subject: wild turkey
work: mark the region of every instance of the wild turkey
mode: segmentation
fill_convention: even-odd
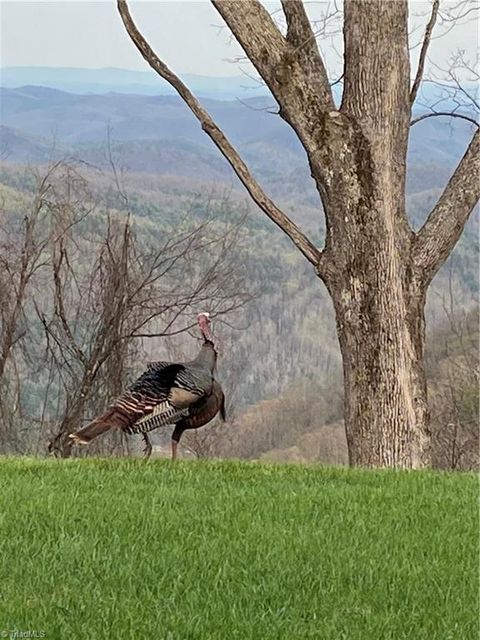
[[[210,328],[210,318],[208,313],[200,313],[197,320],[204,342],[197,357],[192,361],[187,363],[153,362],[149,364],[146,372],[102,415],[81,429],[70,435],[74,443],[87,444],[100,435],[114,428],[120,429],[129,434],[142,433],[147,446],[145,455],[150,456],[151,447],[147,434],[151,430],[170,424],[176,424],[172,437],[172,459],[176,458],[178,442],[184,430],[200,427],[207,423],[220,411],[222,418],[225,419],[224,395],[220,385],[214,378],[217,356]]]

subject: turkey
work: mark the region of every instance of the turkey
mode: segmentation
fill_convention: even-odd
[[[151,446],[147,433],[153,429],[175,423],[175,427],[172,437],[172,459],[176,459],[178,443],[185,429],[195,429],[206,424],[218,413],[225,419],[225,399],[221,386],[214,378],[217,356],[213,338],[210,328],[210,318],[208,313],[199,313],[197,320],[204,342],[196,358],[188,363],[155,362],[149,363],[147,369],[128,390],[117,399],[105,413],[69,436],[76,444],[87,444],[100,435],[112,429],[120,429],[128,434],[142,433],[146,444],[146,457],[151,454]]]

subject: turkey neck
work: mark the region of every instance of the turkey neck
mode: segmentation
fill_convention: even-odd
[[[214,346],[212,342],[206,341],[202,346],[199,353],[196,358],[192,361],[191,365],[197,366],[208,369],[213,373],[216,365],[217,355]]]

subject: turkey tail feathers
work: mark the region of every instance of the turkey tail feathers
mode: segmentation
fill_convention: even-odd
[[[69,435],[69,437],[77,444],[88,444],[95,438],[112,429],[125,429],[130,422],[126,415],[116,409],[111,409],[84,427]]]
[[[159,427],[177,422],[179,418],[188,415],[188,408],[178,408],[174,406],[168,401],[165,401],[155,406],[151,413],[136,421],[133,425],[129,425],[125,430],[128,434],[136,434],[140,433],[144,434]]]

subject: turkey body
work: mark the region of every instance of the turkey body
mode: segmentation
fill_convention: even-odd
[[[159,427],[176,424],[175,429],[172,435],[172,457],[176,457],[176,447],[184,430],[198,428],[211,420],[219,412],[225,417],[225,404],[224,395],[220,385],[214,378],[214,373],[217,356],[213,343],[206,340],[194,361],[184,363],[154,362],[149,364],[147,369],[128,390],[119,397],[104,414],[70,436],[76,443],[87,444],[100,435],[114,428],[119,429],[128,434],[142,433],[151,452],[147,433]]]
[[[188,410],[188,414],[181,418],[176,424],[171,437],[172,443],[172,457],[176,458],[176,448],[185,430],[197,429],[207,424],[219,413],[223,421],[226,421],[225,398],[220,382],[214,380],[211,394],[200,399],[190,406]],[[152,450],[152,446],[147,433],[156,428],[155,417],[148,416],[135,424],[130,431],[132,433],[142,433],[145,444],[145,457],[149,457]]]

